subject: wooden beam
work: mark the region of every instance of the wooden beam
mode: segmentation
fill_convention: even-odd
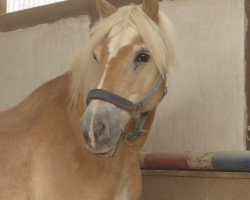
[[[5,14],[7,10],[7,0],[0,0],[0,15]]]
[[[247,37],[246,42],[246,51],[245,55],[246,63],[246,88],[247,106],[247,112],[248,118],[247,123],[248,121],[248,126],[250,126],[250,1],[246,1],[246,15],[248,19],[248,23],[246,37]],[[248,130],[247,135],[248,133],[247,146],[247,150],[250,150],[250,130]]]
[[[70,1],[65,1],[53,4],[46,5],[29,9],[19,11],[5,14],[0,16],[0,32],[5,32],[21,28],[25,28],[45,23],[51,23],[60,19],[68,17],[76,17],[82,15],[89,15],[92,21],[96,20],[98,17],[98,15],[94,0],[68,0]],[[142,0],[110,0],[108,1],[118,7],[132,3],[138,4],[142,2]]]

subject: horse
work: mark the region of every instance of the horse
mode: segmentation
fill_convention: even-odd
[[[167,76],[169,68],[175,65],[174,43],[172,25],[168,19],[159,9],[159,0],[144,0],[141,5],[129,5],[117,8],[105,0],[96,0],[96,4],[100,14],[100,19],[91,28],[88,42],[81,54],[74,61],[71,70],[54,79],[49,81],[37,89],[16,106],[0,113],[0,200],[69,200],[136,200],[140,199],[142,188],[140,168],[138,160],[138,154],[146,140],[155,115],[156,109],[167,91]]]

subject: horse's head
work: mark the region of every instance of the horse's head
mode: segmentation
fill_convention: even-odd
[[[100,39],[93,46],[93,58],[101,71],[102,71],[95,90],[92,90],[89,94],[87,100],[88,105],[81,121],[81,125],[87,147],[91,151],[96,154],[109,156],[113,155],[121,138],[126,138],[126,127],[129,121],[135,119],[140,122],[135,123],[134,134],[131,139],[138,137],[140,129],[143,124],[145,119],[140,114],[147,116],[143,113],[154,111],[166,92],[166,80],[167,66],[171,65],[173,57],[172,52],[170,34],[168,31],[171,28],[163,26],[170,26],[159,12],[159,4],[158,0],[143,0],[143,7],[134,5],[124,7],[118,10],[113,6],[104,0],[96,0],[101,17],[99,23],[93,27],[90,39],[96,35],[101,34]]]

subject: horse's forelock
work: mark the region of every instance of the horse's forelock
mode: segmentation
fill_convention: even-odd
[[[159,24],[157,24],[153,21],[145,14],[140,6],[130,5],[132,6],[126,6],[121,8],[116,12],[112,15],[106,18],[102,19],[95,25],[91,28],[90,32],[90,36],[88,44],[82,56],[77,59],[76,60],[71,71],[71,85],[70,92],[71,94],[70,99],[72,104],[75,104],[78,100],[80,96],[84,100],[87,94],[87,93],[97,85],[100,78],[100,69],[95,62],[93,58],[93,50],[100,41],[108,35],[113,26],[118,26],[122,30],[126,30],[126,27],[131,26],[135,28],[144,40],[145,44],[153,56],[157,65],[159,71],[165,79],[168,68],[175,65],[175,57],[174,42],[172,30],[172,26],[169,20],[160,12],[159,15]]]

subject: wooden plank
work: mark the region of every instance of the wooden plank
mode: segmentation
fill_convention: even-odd
[[[7,0],[0,0],[0,15],[5,14],[7,9]]]
[[[96,20],[98,17],[98,15],[94,0],[68,0],[70,1],[65,1],[57,3],[33,8],[5,14],[0,16],[0,32],[5,32],[21,28],[25,28],[45,23],[51,23],[60,19],[68,17],[76,17],[82,15],[89,15],[92,21]],[[141,0],[108,0],[113,4],[118,7],[132,3],[136,4],[141,3]]]
[[[225,200],[245,200],[250,199],[249,180],[249,175],[246,173],[230,173],[198,172],[193,172],[165,171],[161,173],[160,171],[161,175],[142,175],[142,195],[141,200],[150,200],[154,199],[159,200]]]
[[[215,178],[234,179],[250,179],[250,173],[246,172],[223,172],[205,171],[189,171],[171,170],[142,170],[141,172],[142,176],[146,177],[147,176],[159,176],[178,177],[188,177],[207,178]]]
[[[247,37],[246,44],[246,51],[245,55],[246,61],[246,87],[247,105],[248,122],[248,126],[250,126],[250,24],[249,26],[250,20],[250,1],[247,0],[246,3],[246,15],[248,19],[248,23],[246,37]],[[247,150],[250,150],[250,131],[248,131],[247,148]]]

